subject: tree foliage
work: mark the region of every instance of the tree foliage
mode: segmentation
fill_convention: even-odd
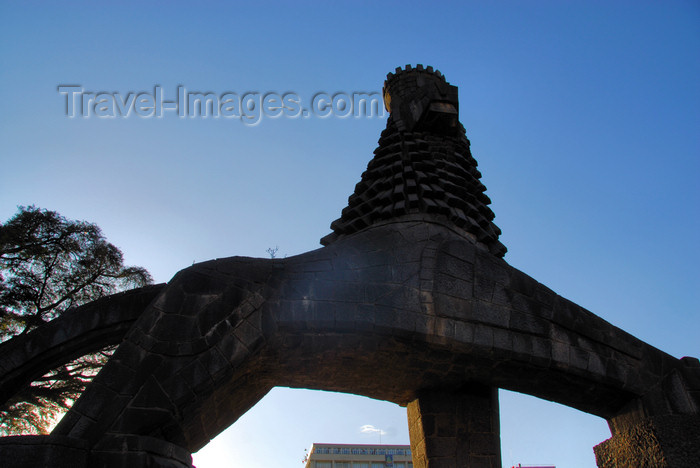
[[[106,241],[99,227],[91,223],[69,220],[55,212],[32,207],[23,207],[0,228],[0,341],[6,341],[17,335],[25,334],[58,316],[69,309],[119,291],[145,285],[151,282],[150,274],[144,268],[124,266],[122,253],[118,248]],[[72,404],[106,360],[108,351],[86,356],[52,371],[25,389],[0,410],[0,430],[7,433],[45,432],[54,418]]]

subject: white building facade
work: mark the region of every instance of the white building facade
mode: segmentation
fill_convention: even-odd
[[[305,468],[413,468],[411,450],[409,445],[365,445],[331,444],[314,443],[308,455]]]

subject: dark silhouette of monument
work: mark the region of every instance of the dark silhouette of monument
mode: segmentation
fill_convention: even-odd
[[[501,467],[497,388],[526,393],[603,417],[608,421],[613,437],[595,448],[598,467],[684,467],[700,460],[700,362],[694,358],[677,359],[646,344],[543,286],[501,259],[506,252],[459,117],[457,89],[430,67],[407,67],[387,76],[384,93],[390,116],[375,153],[340,218],[331,224],[333,232],[321,240],[323,248],[285,259],[225,258],[197,264],[181,271],[167,284],[124,293],[86,305],[15,342],[0,347],[1,395],[5,399],[58,363],[111,343],[121,343],[116,352],[51,435],[0,438],[0,460],[12,460],[16,467],[186,468],[192,464],[190,455],[234,422],[276,385],[346,392],[406,405],[415,467]]]

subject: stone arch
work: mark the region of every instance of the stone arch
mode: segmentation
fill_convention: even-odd
[[[99,351],[107,346],[119,344],[137,317],[141,315],[151,301],[160,293],[165,285],[159,284],[136,289],[113,295],[86,304],[69,311],[28,334],[19,336],[0,344],[0,405],[4,404],[20,390],[51,370],[80,356]]]
[[[683,364],[634,338],[559,296],[452,230],[425,218],[419,223],[411,218],[374,226],[322,249],[281,260],[230,258],[198,264],[178,274],[135,325],[107,367],[55,431],[59,435],[88,440],[95,448],[111,446],[107,441],[135,435],[153,437],[195,451],[235,421],[275,386],[342,391],[410,406],[431,392],[444,396],[465,394],[493,402],[492,389],[505,388],[555,401],[610,419],[626,406],[652,392],[670,371],[683,372]]]
[[[503,261],[505,250],[463,127],[459,122],[457,91],[438,71],[418,65],[388,74],[383,93],[391,113],[374,154],[339,219],[330,224],[333,232],[321,240],[323,248],[290,258],[265,260],[236,257],[197,264],[178,273],[133,323],[116,353],[48,439],[45,451],[25,450],[36,464],[39,455],[64,461],[70,453],[82,453],[79,466],[122,467],[189,467],[187,456],[238,419],[275,385],[341,391],[391,401],[408,407],[411,440],[416,467],[500,466],[497,388],[505,388],[551,400],[606,418],[616,439],[596,451],[600,466],[612,466],[608,460],[627,460],[629,465],[643,465],[650,448],[679,464],[698,455],[700,434],[700,362],[694,358],[675,359],[626,333],[543,286]],[[647,440],[649,445],[633,442],[631,458],[618,449],[630,440]],[[12,455],[20,443],[2,441]]]

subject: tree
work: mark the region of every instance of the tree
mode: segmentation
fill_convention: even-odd
[[[124,266],[122,253],[118,248],[106,241],[99,227],[87,222],[69,220],[55,212],[31,207],[20,207],[17,213],[0,227],[0,342],[8,340],[15,336],[28,333],[71,308],[119,291],[149,284],[152,276],[143,268]],[[33,432],[46,433],[51,422],[62,412],[68,409],[109,356],[110,350],[83,357],[50,372],[31,385],[0,409],[0,430],[8,434]]]

